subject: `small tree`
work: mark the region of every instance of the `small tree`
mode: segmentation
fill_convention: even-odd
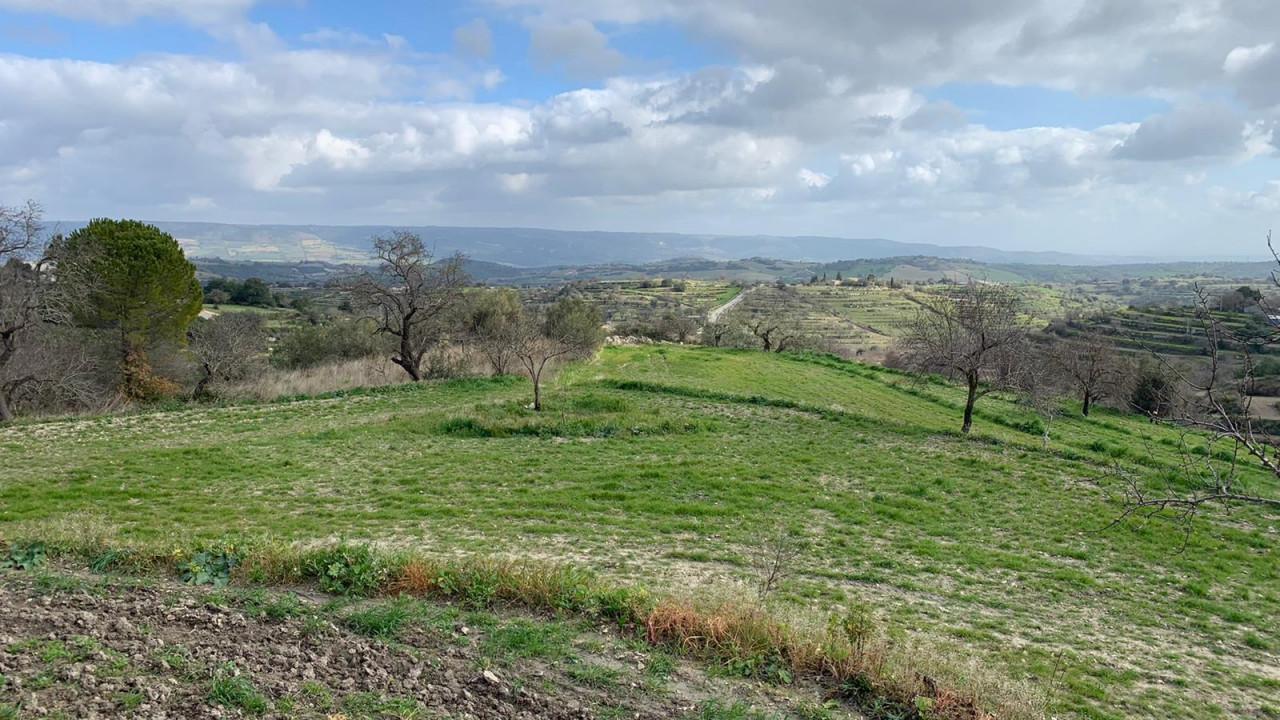
[[[345,283],[346,290],[377,324],[376,332],[390,336],[396,340],[396,350],[390,358],[416,382],[421,380],[423,359],[429,351],[444,340],[447,329],[444,319],[460,299],[468,280],[463,268],[463,259],[460,254],[441,261],[435,261],[431,252],[426,249],[418,235],[398,230],[390,237],[374,237],[373,245],[380,266],[378,275],[367,272]]]
[[[489,363],[494,375],[506,375],[513,369],[516,362],[516,343],[523,318],[519,296],[516,291],[510,289],[480,290],[471,294],[465,317],[467,333]]]
[[[581,299],[567,298],[559,301],[543,312],[524,312],[513,346],[515,355],[532,381],[534,388],[533,410],[541,411],[541,381],[546,367],[552,360],[581,358],[589,356],[599,348],[603,340],[602,320],[599,308]]]
[[[127,397],[138,397],[137,388],[166,385],[161,377],[155,379],[146,359],[147,348],[157,342],[182,342],[189,325],[201,310],[203,295],[192,265],[175,239],[154,226],[137,221],[98,219],[51,244],[59,274],[84,276],[90,284],[86,301],[77,306],[75,315],[79,324],[113,333],[117,336],[121,388]],[[134,382],[139,378],[147,378],[146,382]]]
[[[1021,303],[1015,294],[996,284],[971,282],[949,297],[936,297],[922,300],[920,308],[901,341],[903,362],[917,372],[940,373],[963,382],[967,390],[961,431],[967,434],[971,430],[974,407],[977,399],[995,390],[1016,387],[1019,367],[1025,358],[1026,333],[1020,321]]]
[[[189,334],[190,349],[200,368],[200,376],[192,393],[195,398],[207,397],[210,393],[210,384],[222,382],[232,382],[248,378],[261,363],[263,353],[266,347],[266,330],[260,315],[248,312],[235,312],[222,314],[207,320],[199,320],[193,325]]]
[[[657,321],[657,332],[664,339],[682,343],[687,342],[696,335],[699,326],[692,318],[674,311],[668,311]]]
[[[746,310],[742,324],[759,342],[763,352],[782,352],[789,349],[801,339],[800,322],[794,307],[802,301],[794,291],[784,286],[780,288],[763,289],[756,294],[761,299],[752,307]]]
[[[1089,332],[1076,339],[1061,342],[1056,345],[1052,354],[1053,365],[1061,371],[1072,385],[1080,398],[1082,415],[1089,416],[1092,405],[1115,391],[1120,384],[1124,371],[1123,364],[1116,349],[1108,339],[1096,332]]]

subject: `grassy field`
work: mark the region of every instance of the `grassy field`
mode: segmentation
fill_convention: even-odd
[[[1113,462],[1149,475],[1169,474],[1179,462],[1174,431],[1117,415],[1059,418],[1045,447],[1034,415],[996,397],[982,401],[974,438],[957,435],[960,395],[947,385],[917,384],[891,371],[821,358],[658,346],[606,348],[596,360],[566,369],[549,391],[546,413],[527,411],[528,383],[512,379],[454,381],[299,401],[31,423],[0,430],[0,536],[15,536],[91,519],[110,525],[127,541],[164,543],[237,531],[293,540],[367,539],[445,553],[506,553],[570,561],[615,577],[699,593],[747,595],[761,538],[789,526],[808,541],[794,576],[773,600],[783,611],[868,602],[896,629],[940,637],[1014,678],[1031,678],[1050,696],[1054,713],[1067,717],[1280,717],[1279,519],[1248,509],[1202,521],[1189,538],[1165,522],[1132,523],[1106,530],[1118,507],[1101,475]]]

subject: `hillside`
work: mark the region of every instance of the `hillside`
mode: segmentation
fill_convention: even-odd
[[[684,258],[723,260],[751,257],[770,257],[796,261],[827,262],[851,258],[875,258],[924,255],[986,262],[1094,265],[1142,259],[1084,255],[1047,251],[1012,251],[972,245],[958,246],[864,238],[583,231],[501,227],[405,226],[248,225],[148,220],[180,240],[189,255],[253,261],[287,261],[360,262],[367,256],[371,237],[401,230],[414,232],[443,255],[460,251],[473,259],[525,267],[619,263],[638,264]],[[84,225],[83,219],[50,222],[64,233]]]
[[[1046,447],[1035,416],[997,397],[983,400],[972,439],[957,434],[959,395],[949,386],[916,383],[891,371],[826,359],[668,346],[606,348],[595,361],[567,369],[547,393],[548,412],[526,411],[528,384],[514,379],[466,380],[287,402],[30,423],[0,429],[0,536],[64,533],[92,521],[124,541],[158,544],[239,531],[293,541],[368,539],[443,553],[507,553],[569,561],[618,578],[691,592],[745,594],[753,573],[748,559],[779,526],[791,527],[808,542],[794,577],[772,602],[801,611],[867,601],[897,631],[923,634],[1012,678],[1030,678],[1051,696],[1055,715],[1075,718],[1267,717],[1280,690],[1280,576],[1276,519],[1247,508],[1199,523],[1190,536],[1158,520],[1106,528],[1118,509],[1103,471],[1114,463],[1147,475],[1167,474],[1180,464],[1175,431],[1118,415],[1066,416],[1053,423]]]

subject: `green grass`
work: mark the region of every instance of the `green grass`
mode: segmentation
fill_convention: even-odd
[[[212,704],[238,709],[250,716],[258,716],[264,714],[269,708],[268,700],[254,686],[248,678],[235,674],[235,669],[229,666],[218,671],[211,682],[207,700]]]
[[[1061,717],[1244,717],[1274,703],[1274,678],[1258,670],[1277,666],[1280,577],[1275,517],[1247,508],[1201,521],[1183,549],[1180,529],[1161,522],[1135,522],[1104,530],[1119,508],[1096,480],[1112,462],[1151,476],[1176,467],[1176,432],[1101,410],[1089,420],[1069,414],[1053,422],[1047,449],[1038,434],[1018,430],[1035,416],[998,396],[981,401],[974,438],[958,435],[960,394],[948,385],[919,383],[891,371],[811,357],[660,346],[604,349],[597,361],[567,369],[547,392],[547,412],[528,412],[526,382],[466,380],[278,403],[30,423],[0,430],[0,536],[17,538],[93,521],[127,542],[182,545],[238,532],[290,541],[373,540],[442,552],[502,553],[568,560],[619,579],[695,593],[753,581],[750,556],[781,525],[799,530],[808,548],[773,603],[820,611],[864,600],[893,628],[950,638],[999,671],[1050,689]],[[515,628],[485,638],[496,657],[558,653],[557,644]]]

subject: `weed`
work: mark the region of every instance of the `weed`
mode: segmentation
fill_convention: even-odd
[[[412,602],[402,598],[392,602],[379,603],[351,612],[342,618],[342,624],[353,631],[366,636],[384,640],[394,639],[414,616]]]
[[[0,556],[0,570],[14,570],[31,571],[43,565],[46,559],[46,545],[42,542],[35,541],[23,543],[15,543],[9,546],[6,554]]]
[[[213,545],[194,552],[191,558],[179,564],[178,570],[180,578],[186,583],[196,585],[211,585],[215,587],[225,587],[230,580],[232,571],[243,560],[243,550],[237,550],[235,544]]]
[[[483,642],[482,650],[489,655],[494,655],[507,659],[536,657],[552,660],[567,658],[570,653],[569,641],[572,634],[566,626],[558,623],[542,623],[518,619],[495,628],[488,633]]]
[[[232,708],[237,708],[250,715],[262,715],[268,710],[269,704],[266,698],[257,690],[249,679],[239,674],[238,669],[233,665],[229,664],[219,669],[212,680],[207,697],[210,703]]]
[[[116,703],[124,710],[129,711],[137,708],[142,704],[144,697],[142,692],[130,692],[120,693],[116,695]]]
[[[344,545],[328,549],[316,551],[305,557],[303,567],[308,576],[315,578],[324,591],[336,594],[366,597],[373,594],[382,587],[389,574],[387,564],[366,545]]]
[[[567,666],[565,671],[567,676],[576,682],[589,687],[605,689],[615,687],[619,682],[621,674],[618,670],[592,664],[575,664]]]

